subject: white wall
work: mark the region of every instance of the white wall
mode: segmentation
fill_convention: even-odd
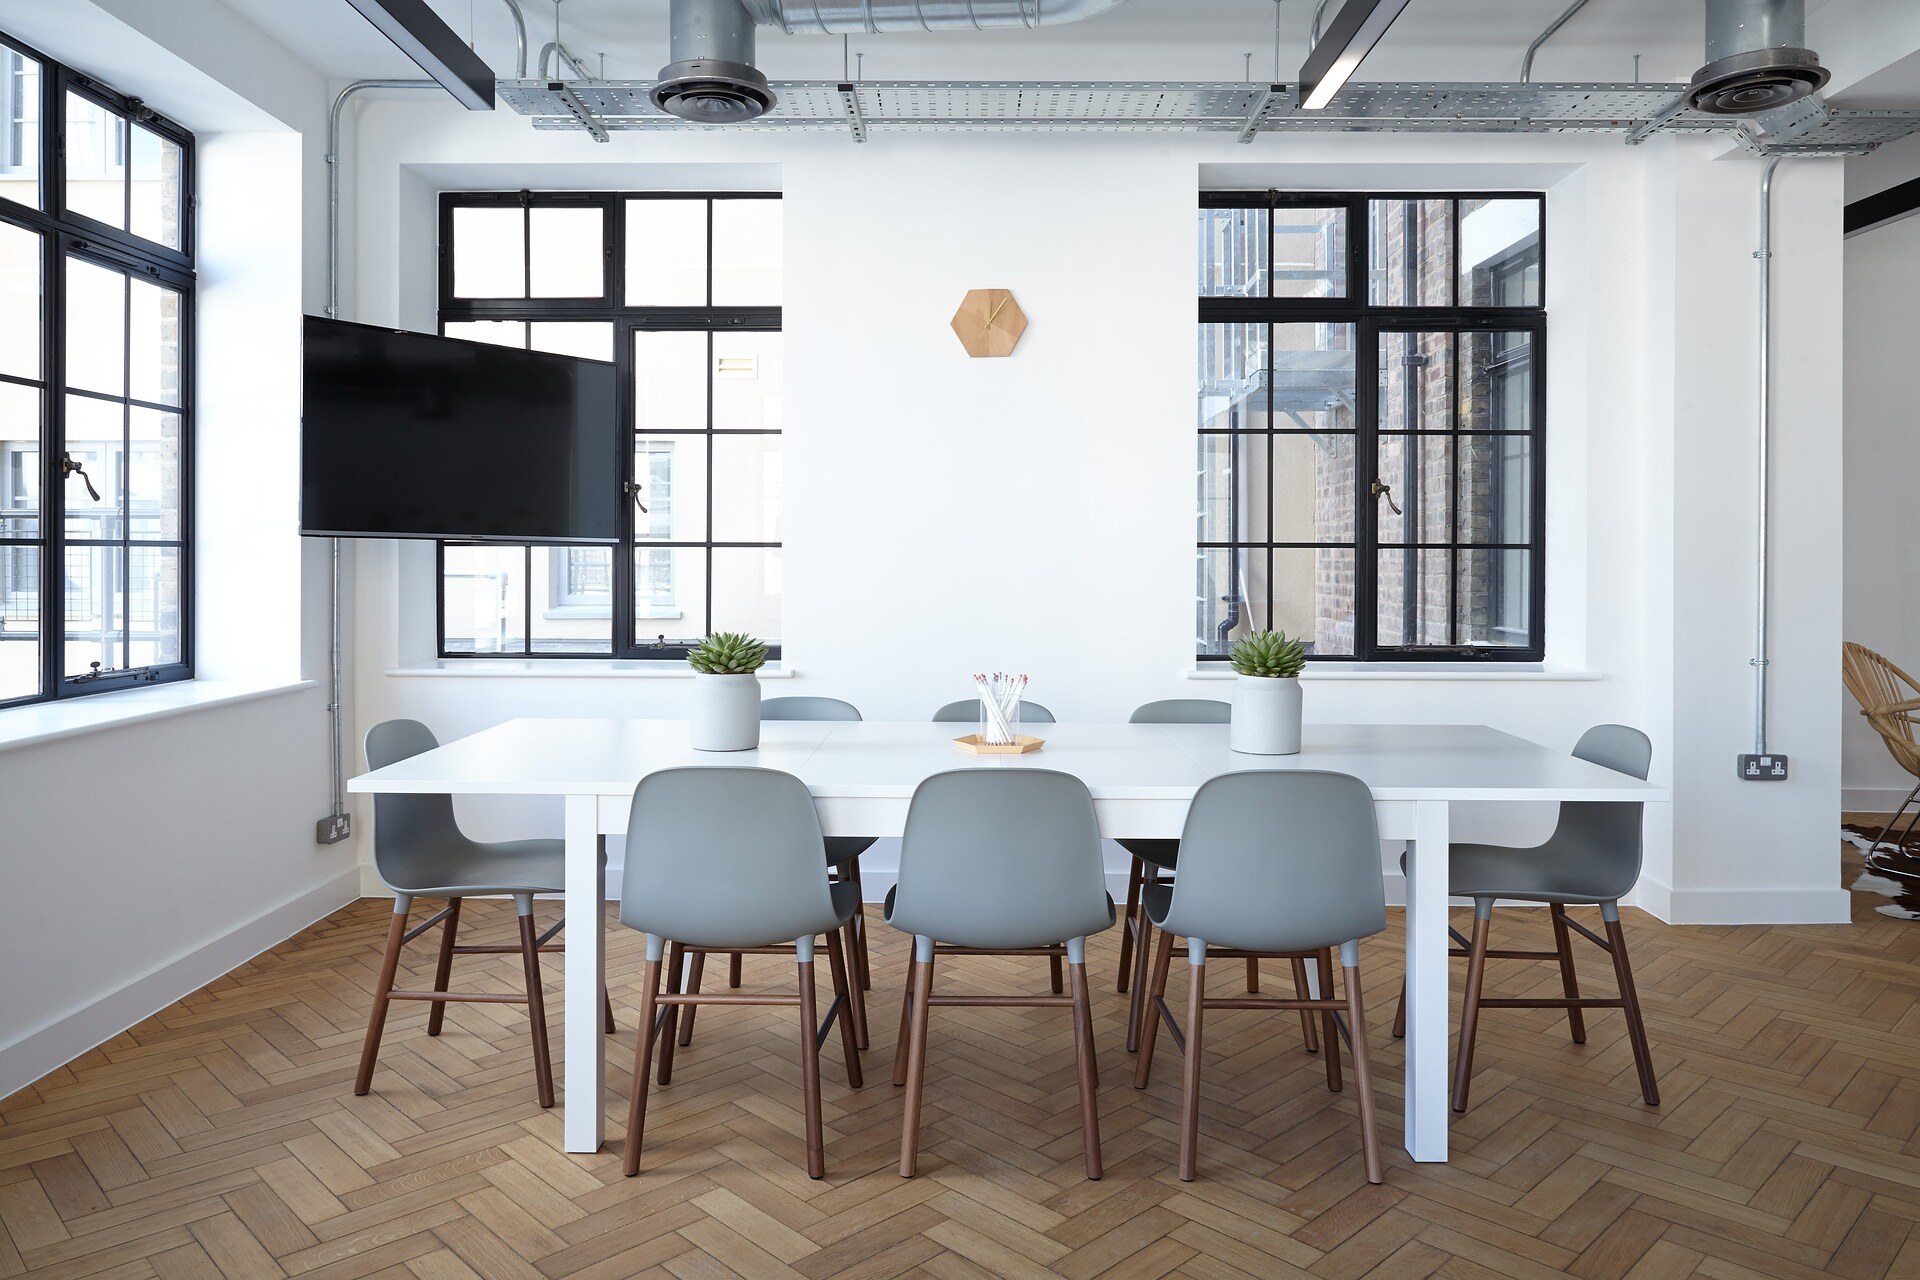
[[[1676,842],[1665,809],[1653,813],[1647,903],[1680,919],[1839,919],[1845,910],[1831,828],[1838,799],[1834,647],[1839,538],[1828,516],[1837,488],[1838,168],[1812,164],[1780,185],[1782,252],[1804,260],[1783,274],[1782,346],[1815,354],[1780,370],[1782,473],[1806,492],[1781,506],[1776,530],[1796,544],[1780,574],[1777,748],[1796,755],[1796,780],[1763,796],[1730,782],[1745,736],[1751,548],[1751,348],[1756,164],[1665,141],[1630,150],[1613,138],[1284,137],[1247,147],[1192,137],[890,135],[858,147],[837,136],[618,135],[606,146],[419,101],[370,102],[358,128],[351,318],[428,330],[434,325],[432,193],[441,188],[694,187],[687,165],[777,166],[787,214],[787,660],[796,675],[777,690],[846,696],[874,717],[916,717],[965,690],[962,674],[984,663],[1032,672],[1035,696],[1066,718],[1118,719],[1147,698],[1218,692],[1190,679],[1193,193],[1202,185],[1550,189],[1550,659],[1597,679],[1315,680],[1308,715],[1318,720],[1485,721],[1560,747],[1604,718],[1647,725],[1656,738],[1656,776],[1685,779],[1684,837]],[[414,715],[453,735],[521,714],[679,715],[685,686],[672,679],[420,675],[390,671],[430,656],[431,557],[423,548],[360,546],[355,720]],[[1032,323],[1014,359],[967,361],[945,323],[967,288],[1011,287]],[[1004,522],[979,519],[977,481],[987,458],[1009,448],[1025,456]],[[475,829],[504,836],[552,829],[556,815],[535,804],[471,807]],[[1468,830],[1534,836],[1546,818],[1467,815]],[[1728,313],[1724,343],[1688,337],[1691,313],[1706,305]]]
[[[296,536],[299,314],[322,305],[326,85],[317,74],[213,0],[180,0],[161,7],[134,0],[0,0],[0,27],[197,129],[200,151],[197,507],[199,672],[228,686],[282,692],[1,751],[0,970],[13,976],[0,1000],[0,1097],[31,1081],[347,902],[358,892],[357,846],[316,847],[312,824],[327,808],[325,691],[309,682],[324,669],[324,557]],[[87,713],[178,695],[178,687],[86,699]]]

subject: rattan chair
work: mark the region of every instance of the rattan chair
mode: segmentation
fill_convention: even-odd
[[[1843,645],[1843,681],[1895,760],[1908,773],[1920,779],[1920,683],[1879,653],[1849,641]],[[1874,843],[1876,853],[1905,812],[1920,796],[1920,780],[1893,814]],[[1918,812],[1892,848],[1902,848],[1920,821]]]

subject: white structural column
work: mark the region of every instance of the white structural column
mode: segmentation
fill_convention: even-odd
[[[1448,863],[1450,840],[1450,804],[1443,800],[1422,800],[1415,806],[1415,837],[1408,845],[1406,869],[1406,968],[1407,1020],[1405,1082],[1405,1146],[1416,1161],[1443,1162],[1447,1159],[1449,1106],[1447,1047],[1449,1006]]]
[[[563,1017],[565,1050],[563,1112],[564,1150],[581,1153],[598,1151],[603,1137],[604,1046],[600,1009],[604,979],[604,883],[601,874],[596,796],[568,795],[565,801],[565,895],[568,923],[565,931]]]

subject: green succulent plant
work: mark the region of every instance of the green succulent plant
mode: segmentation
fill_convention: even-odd
[[[701,674],[718,675],[752,674],[763,666],[768,656],[765,644],[746,634],[721,632],[710,635],[689,653],[688,660],[693,669]]]
[[[1231,655],[1233,670],[1242,675],[1266,678],[1289,678],[1298,676],[1305,665],[1306,653],[1304,646],[1281,631],[1255,631],[1235,643]]]

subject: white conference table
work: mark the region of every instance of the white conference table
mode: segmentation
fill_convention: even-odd
[[[1178,837],[1193,793],[1214,775],[1251,769],[1323,769],[1356,775],[1373,789],[1381,839],[1408,841],[1406,935],[1408,986],[1404,1141],[1415,1161],[1446,1161],[1448,1134],[1448,903],[1446,870],[1451,804],[1463,802],[1661,801],[1665,790],[1482,725],[1307,725],[1301,754],[1282,758],[1230,752],[1225,725],[1051,724],[1027,728],[1047,741],[1043,751],[1020,756],[974,756],[951,745],[967,726],[916,722],[766,722],[758,750],[735,753],[695,752],[684,720],[516,719],[350,781],[352,792],[565,797],[566,912],[575,922],[602,919],[604,893],[599,868],[599,837],[626,833],[632,790],[653,771],[692,764],[769,767],[795,774],[813,793],[826,835],[899,836],[915,786],[932,773],[959,768],[1060,770],[1081,778],[1091,790],[1103,836]],[[604,930],[575,926],[566,933],[564,1149],[595,1152],[603,1138],[605,1053],[596,997],[604,976]]]

